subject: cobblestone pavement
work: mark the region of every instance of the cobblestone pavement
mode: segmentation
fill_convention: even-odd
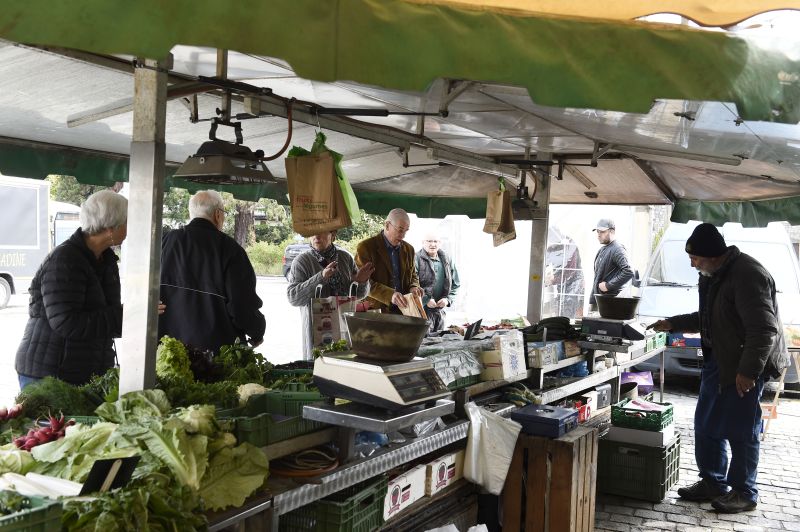
[[[662,502],[654,503],[598,494],[597,498],[595,527],[597,531],[639,531],[652,530],[695,531],[800,531],[800,400],[781,398],[778,419],[773,420],[765,440],[762,442],[758,475],[759,505],[754,511],[729,515],[716,513],[709,503],[695,503],[679,500],[676,491],[678,487],[688,485],[698,480],[694,456],[693,415],[697,394],[698,381],[680,381],[674,386],[668,381],[668,390],[664,400],[675,404],[676,429],[681,433],[680,479]],[[762,402],[771,401],[773,393],[766,393]]]

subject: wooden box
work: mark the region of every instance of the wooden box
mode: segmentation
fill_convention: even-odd
[[[598,434],[595,428],[578,427],[558,439],[520,434],[516,446],[503,491],[503,530],[534,532],[573,532],[594,530],[595,490],[597,470]]]

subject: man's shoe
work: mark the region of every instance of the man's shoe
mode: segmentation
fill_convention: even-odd
[[[714,508],[719,512],[732,514],[754,510],[757,506],[757,502],[750,500],[732,489],[730,492],[715,499],[711,503]]]
[[[677,489],[677,492],[680,498],[685,500],[697,502],[703,502],[712,501],[719,498],[720,496],[724,496],[726,492],[719,487],[710,483],[703,479],[688,486]]]

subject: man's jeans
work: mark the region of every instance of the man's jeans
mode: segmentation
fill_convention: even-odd
[[[721,487],[726,485],[752,501],[757,502],[758,496],[756,482],[760,443],[758,440],[752,441],[729,441],[709,437],[695,433],[695,455],[700,477]],[[732,455],[729,468],[727,449],[728,442],[731,447]]]
[[[28,385],[40,381],[41,379],[20,374],[18,374],[18,378],[20,390],[24,389]]]

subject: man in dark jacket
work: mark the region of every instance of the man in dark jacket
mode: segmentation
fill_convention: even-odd
[[[265,319],[260,310],[262,302],[256,293],[256,279],[254,271],[245,251],[235,240],[222,232],[225,214],[223,201],[219,193],[210,190],[197,192],[190,200],[189,207],[191,221],[185,228],[172,230],[163,236],[161,260],[161,299],[169,309],[159,318],[159,336],[168,335],[176,338],[189,346],[216,351],[223,345],[232,344],[237,338],[242,342],[249,341],[254,347],[262,343],[265,330]]]
[[[445,324],[445,309],[453,305],[460,283],[458,273],[452,259],[440,248],[441,240],[437,233],[428,233],[423,240],[422,248],[417,252],[415,260],[420,286],[424,292],[422,301],[427,317],[430,321],[430,332],[442,331]]]
[[[590,309],[594,310],[596,306],[595,294],[617,295],[628,281],[633,277],[633,272],[628,263],[625,247],[615,240],[615,225],[613,220],[605,218],[599,220],[595,229],[598,240],[602,246],[596,255],[594,263],[594,280],[590,297]]]
[[[694,501],[710,501],[719,512],[734,513],[752,510],[757,506],[758,491],[756,485],[761,419],[760,401],[765,379],[774,378],[790,363],[778,310],[774,280],[761,264],[734,246],[727,247],[722,236],[713,225],[705,223],[698,226],[687,241],[685,248],[692,264],[699,272],[699,312],[675,316],[654,323],[650,326],[659,331],[700,332],[704,359],[700,391],[695,413],[695,456],[701,480],[677,491],[681,498]],[[726,443],[730,445],[732,458],[728,467]]]

